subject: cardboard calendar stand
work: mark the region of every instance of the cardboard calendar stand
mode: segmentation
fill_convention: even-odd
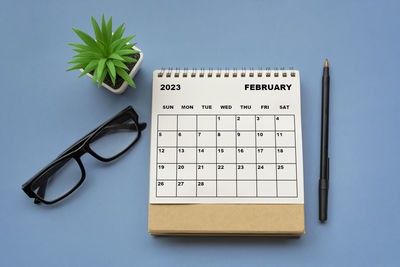
[[[305,232],[304,217],[304,205],[290,204],[285,205],[281,204],[274,205],[269,204],[185,204],[149,204],[149,220],[148,229],[149,233],[156,235],[194,235],[198,234],[205,235],[267,235],[300,236]]]
[[[202,71],[198,72],[194,71],[154,71],[153,76],[153,97],[152,108],[150,174],[150,196],[148,228],[149,233],[156,235],[271,235],[300,236],[305,232],[304,215],[303,168],[301,130],[300,80],[298,71],[263,71]]]

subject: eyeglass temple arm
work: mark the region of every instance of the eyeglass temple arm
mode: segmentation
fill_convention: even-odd
[[[100,134],[96,135],[93,139],[93,141],[97,140],[102,137],[108,134],[110,134],[122,129],[131,130],[137,131],[137,127],[133,126],[135,124],[117,124],[115,125],[111,125],[105,128]],[[47,179],[42,179],[39,184],[39,188],[37,194],[39,197],[44,198],[48,182],[54,173],[62,167],[62,164],[58,167],[52,168],[50,172],[46,175]],[[56,160],[67,154],[71,152],[81,145],[91,134],[97,130],[97,128],[78,141],[69,148],[59,155],[56,159]],[[139,126],[139,131],[141,131],[145,129],[147,124],[145,123],[140,123]],[[34,203],[36,204],[40,204],[40,200],[35,198]]]

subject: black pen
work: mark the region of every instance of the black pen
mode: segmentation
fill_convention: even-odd
[[[319,219],[321,223],[325,222],[327,220],[328,200],[329,178],[329,167],[328,146],[329,124],[329,93],[330,89],[329,86],[330,82],[329,71],[329,66],[327,58],[324,65],[322,81],[322,92],[321,115],[321,140],[320,163],[320,168],[319,191]]]

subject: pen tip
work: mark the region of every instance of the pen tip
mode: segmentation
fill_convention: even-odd
[[[325,59],[324,67],[329,67],[328,61],[329,60]]]

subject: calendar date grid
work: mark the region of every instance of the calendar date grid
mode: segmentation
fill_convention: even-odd
[[[249,198],[294,198],[298,197],[297,184],[297,177],[295,116],[291,114],[270,114],[266,115],[250,114],[157,114],[156,186],[156,197],[196,197]]]

